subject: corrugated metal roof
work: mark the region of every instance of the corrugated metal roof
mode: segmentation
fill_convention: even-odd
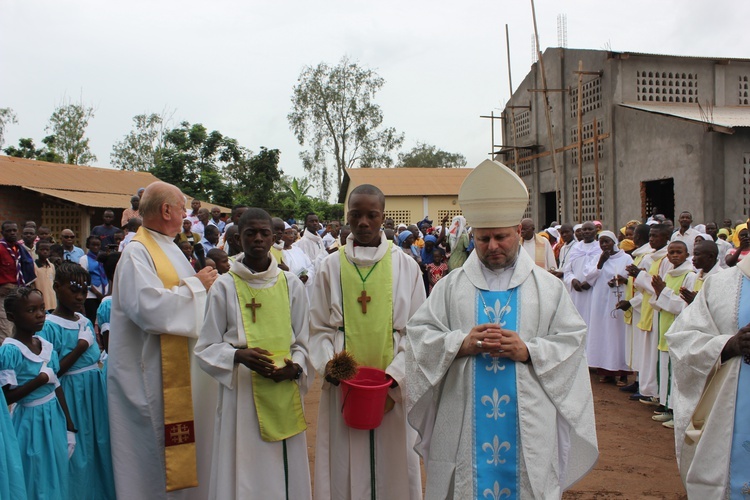
[[[620,106],[643,111],[665,115],[702,123],[708,123],[714,125],[728,128],[741,127],[750,127],[750,107],[728,106],[711,108],[710,110],[703,108],[704,113],[708,113],[708,117],[702,115],[700,110],[697,104],[656,104],[634,103],[621,103]]]
[[[147,172],[132,172],[113,169],[52,163],[4,156],[0,156],[0,185],[31,187],[106,193],[135,194],[138,189],[158,180],[155,176]]]
[[[345,170],[345,175],[340,196],[340,202],[344,201],[346,194],[350,189],[362,184],[371,184],[377,186],[387,196],[424,196],[433,195],[456,196],[464,180],[473,169],[469,168],[354,168]]]
[[[4,156],[0,156],[0,186],[17,186],[85,206],[106,208],[113,207],[130,207],[130,199],[139,189],[159,180],[152,173],[126,171],[106,168],[61,164]],[[231,209],[201,200],[203,206],[210,207],[217,206],[224,212],[228,213]]]
[[[101,208],[126,207],[130,206],[130,199],[133,194],[120,194],[76,191],[27,187],[23,188],[48,196],[50,196],[88,207]]]

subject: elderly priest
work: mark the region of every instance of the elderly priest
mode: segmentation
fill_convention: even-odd
[[[416,447],[427,463],[426,498],[559,498],[563,491],[590,471],[598,457],[592,396],[585,352],[586,327],[560,280],[536,265],[526,252],[519,252],[520,220],[528,201],[528,192],[521,179],[505,166],[487,159],[468,176],[460,190],[459,201],[468,224],[474,228],[476,250],[462,267],[441,280],[407,325],[407,356],[408,418],[422,438]]]

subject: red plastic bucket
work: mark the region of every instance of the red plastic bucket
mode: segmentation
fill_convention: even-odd
[[[391,377],[381,370],[368,367],[360,367],[356,375],[353,379],[341,381],[342,399],[342,412],[345,423],[352,428],[364,430],[371,430],[376,428],[381,424],[384,414],[388,389],[392,382]]]

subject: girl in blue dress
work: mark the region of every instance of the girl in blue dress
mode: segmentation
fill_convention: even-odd
[[[90,283],[89,273],[80,265],[72,262],[63,262],[57,269],[53,286],[57,299],[57,308],[48,315],[40,336],[50,342],[60,359],[58,376],[67,396],[71,416],[78,426],[77,445],[69,464],[70,474],[70,497],[83,500],[115,499],[110,445],[106,387],[106,380],[100,364],[101,352],[95,338],[93,323],[81,313]]]
[[[7,317],[15,326],[15,335],[5,339],[0,349],[0,384],[8,404],[17,403],[11,417],[17,438],[26,494],[29,499],[68,499],[69,483],[68,460],[75,447],[75,429],[66,404],[63,390],[56,375],[59,368],[58,358],[50,343],[35,335],[44,325],[45,313],[44,299],[38,290],[20,286],[3,300]],[[13,478],[8,486],[21,482],[17,478]]]
[[[20,451],[16,437],[16,433],[9,414],[6,401],[3,392],[0,390],[0,498],[14,500],[26,500],[27,496],[25,482],[20,480],[23,476],[23,468],[21,460]]]

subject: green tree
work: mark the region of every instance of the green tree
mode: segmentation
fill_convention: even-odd
[[[17,117],[14,111],[10,108],[0,108],[0,147],[4,144],[5,130],[7,125],[13,124],[17,123]]]
[[[45,138],[48,148],[61,157],[64,163],[79,165],[87,165],[98,160],[96,156],[90,151],[89,138],[84,136],[89,122],[94,116],[94,108],[86,106],[82,103],[67,103],[59,106],[55,109],[49,120],[46,130],[51,133],[52,139]]]
[[[277,186],[282,177],[283,172],[279,168],[280,151],[276,149],[269,149],[261,147],[259,153],[252,156],[247,152],[246,158],[229,166],[225,170],[234,195],[234,202],[265,209],[273,212],[277,196]]]
[[[164,146],[156,150],[154,166],[150,170],[156,177],[179,187],[188,195],[224,205],[232,205],[232,182],[225,182],[228,177],[227,173],[241,170],[241,164],[248,161],[249,152],[238,144],[236,140],[224,136],[218,131],[209,132],[201,123],[192,125],[188,122],[182,122],[180,126],[169,131],[164,136]]]
[[[300,145],[309,144],[309,149],[299,154],[304,166],[321,190],[325,199],[330,198],[333,175],[328,171],[331,158],[338,188],[340,188],[344,169],[360,166],[369,167],[390,167],[394,163],[390,155],[402,145],[404,136],[393,129],[382,127],[383,115],[380,107],[372,101],[385,82],[374,70],[364,68],[344,57],[335,67],[322,62],[314,67],[308,66],[303,69],[293,90],[292,101],[292,112],[286,117]]]
[[[63,163],[62,158],[54,151],[54,147],[50,148],[49,146],[55,137],[49,136],[42,140],[46,147],[37,149],[37,148],[32,138],[21,138],[18,142],[18,147],[10,146],[3,150],[9,156],[21,158],[32,159],[57,163]]]
[[[114,145],[110,157],[112,166],[123,170],[140,171],[148,171],[155,163],[155,151],[163,145],[163,128],[164,120],[162,115],[153,113],[149,115],[141,114],[133,117],[133,128],[122,140]]]
[[[435,146],[422,143],[417,143],[417,145],[409,151],[405,153],[399,153],[397,167],[424,167],[447,168],[460,168],[465,166],[467,162],[465,157],[460,154],[447,152],[440,149]]]

